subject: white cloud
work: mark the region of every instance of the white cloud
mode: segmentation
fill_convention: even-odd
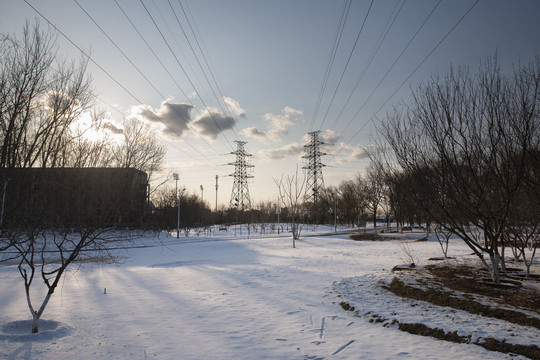
[[[263,141],[267,138],[266,133],[260,131],[255,127],[249,127],[241,130],[240,133],[244,136],[250,138],[255,138]]]
[[[120,128],[113,124],[113,123],[109,121],[104,123],[103,123],[102,127],[105,129],[109,130],[111,133],[119,135],[119,134],[123,134],[123,129]]]
[[[274,160],[283,159],[290,156],[299,155],[303,152],[304,145],[299,143],[293,143],[281,147],[276,149],[263,149],[258,152],[260,158],[267,160]]]
[[[267,113],[263,115],[263,119],[268,122],[267,130],[263,131],[255,127],[243,129],[241,133],[245,136],[260,139],[268,139],[277,142],[283,139],[288,133],[289,128],[297,122],[299,118],[304,113],[300,110],[294,109],[290,107],[285,107],[280,114]]]
[[[229,97],[223,96],[223,99],[228,108],[235,116],[239,116],[243,118],[245,117],[245,111],[244,109],[240,107],[239,102]]]
[[[337,144],[337,143],[340,138],[340,134],[331,129],[327,129],[321,136],[321,140],[327,145],[328,145],[332,146]]]
[[[366,154],[367,147],[359,145],[351,145],[341,142],[336,146],[337,151],[344,153],[344,157],[338,157],[336,161],[339,163],[343,163],[355,161],[362,160],[367,158],[367,152]]]

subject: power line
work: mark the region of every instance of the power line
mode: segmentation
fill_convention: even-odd
[[[319,128],[322,128],[326,119],[333,102],[337,94],[337,92],[340,86],[346,71],[350,63],[350,61],[358,43],[360,37],[362,33],[368,17],[370,13],[374,0],[372,0],[367,11],[361,26],[347,60],[346,64],[343,70],[337,85],[335,89],[321,124]]]
[[[131,19],[117,1],[118,0],[114,0],[116,4],[139,36],[143,41],[147,47],[158,61],[162,67],[166,72],[171,79],[182,93],[186,99],[190,99],[189,98],[175,79],[152,48],[138,29]],[[217,153],[217,151],[208,143],[204,137],[199,134],[196,129],[192,127],[189,123],[185,124],[198,136],[213,150]],[[183,117],[178,112],[176,108],[172,107],[173,111],[175,111],[179,117]],[[165,96],[159,92],[158,92],[163,99]],[[190,102],[191,106],[193,104]]]
[[[29,6],[40,16],[52,27],[70,43],[76,48],[90,61],[96,66],[104,73],[115,83],[129,95],[137,102],[142,105],[143,103],[130,91],[113,76],[104,68],[98,63],[86,52],[73,41],[36,8],[26,0],[23,1]],[[159,121],[161,122],[180,138],[178,134],[164,122],[165,121],[151,110],[152,115]],[[212,163],[210,159],[191,144],[183,139],[184,143],[185,143],[202,156]]]
[[[332,47],[327,66],[324,77],[322,82],[321,87],[317,100],[311,123],[309,130],[312,130],[317,116],[328,81],[335,59],[341,40],[345,24],[349,13],[352,0],[347,0],[344,5],[335,38]]]
[[[341,117],[345,109],[349,103],[354,94],[358,88],[366,73],[369,67],[375,58],[375,57],[393,25],[401,12],[407,0],[403,0],[403,1],[397,12],[394,17],[394,14],[399,3],[397,3],[392,13],[389,17],[387,23],[384,28],[380,36],[380,37],[370,55],[369,59],[364,68],[354,87],[342,108],[338,115],[335,119],[330,129],[333,129]]]
[[[387,77],[392,70],[413,41],[438,7],[442,0],[439,0],[425,19],[413,35],[389,68],[376,86],[371,92],[370,94],[362,104],[359,109],[347,124],[341,132],[343,134],[356,118],[365,106]]]
[[[200,32],[198,37],[196,34],[190,21],[186,11],[180,0],[178,0],[178,4],[179,4],[185,17],[194,39],[206,65],[214,83],[219,94],[221,99],[225,99],[222,90],[221,92],[221,87],[216,78],[203,49],[201,45],[202,39],[199,42],[199,37],[201,37]],[[238,138],[242,138],[241,133],[235,123],[233,125],[237,131],[236,135]],[[229,114],[233,117],[231,112],[229,110]],[[192,16],[193,22],[195,21]],[[189,7],[188,10],[189,13]],[[190,14],[192,17],[191,13]]]
[[[454,25],[441,39],[415,68],[410,74],[396,89],[387,99],[377,110],[363,126],[355,133],[351,137],[345,144],[349,144],[356,135],[366,127],[370,122],[374,124],[373,119],[375,119],[378,113],[392,98],[401,88],[416,72],[427,60],[435,51],[457,27],[463,20],[473,9],[477,5],[480,0],[476,0],[473,4],[461,17]],[[353,118],[354,119],[359,113],[358,111]]]
[[[214,117],[211,111],[200,94],[190,77],[187,73],[177,57],[169,43],[166,39],[163,33],[157,24],[155,20],[142,0],[139,1],[143,6],[146,12],[152,21],[152,22],[160,34],[160,35],[179,66],[197,95],[203,104],[208,113],[208,114],[215,124],[231,148],[233,147],[230,143],[223,130]]]
[[[196,61],[207,83],[208,84],[213,95],[224,115],[226,112],[222,105],[222,104],[215,91],[206,73],[206,71],[203,67],[187,34],[182,25],[174,8],[169,0],[168,1],[169,6],[173,13],[177,23],[186,39]],[[232,123],[229,127],[234,131],[236,137],[238,137]],[[204,58],[204,53],[203,56]]]
[[[158,94],[161,98],[166,99],[165,95],[161,93],[161,92],[144,74],[138,67],[130,58],[117,44],[105,31],[77,0],[74,0],[75,2],[81,9],[90,19],[98,28],[103,34],[115,47],[124,57],[136,70],[148,83]],[[217,152],[209,142],[205,139],[186,121],[186,125],[204,141],[213,151],[217,153]],[[175,107],[170,107],[179,117],[183,119],[183,115],[179,113]],[[166,123],[165,125],[171,130],[172,130]]]
[[[168,75],[170,79],[174,82],[178,89],[179,89],[186,99],[189,99],[188,95],[186,94],[178,83],[175,78],[169,71],[158,56],[138,29],[131,19],[124,10],[117,0],[114,1],[125,17],[139,36],[146,46],[148,48],[164,70]]]

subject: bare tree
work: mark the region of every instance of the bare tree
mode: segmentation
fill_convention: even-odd
[[[411,103],[395,110],[383,123],[382,134],[392,150],[393,160],[406,182],[414,186],[407,195],[409,200],[445,229],[459,236],[478,256],[490,273],[494,282],[499,283],[500,254],[498,248],[508,216],[510,206],[519,188],[523,183],[525,168],[525,154],[534,146],[533,141],[538,134],[538,108],[540,84],[540,61],[538,57],[530,66],[517,68],[513,77],[506,77],[502,75],[495,59],[487,59],[482,65],[477,75],[471,75],[466,68],[451,69],[444,78],[435,78],[415,91]],[[484,255],[489,255],[490,263],[485,260]],[[475,228],[481,231],[469,231]]]
[[[343,181],[338,185],[339,199],[339,206],[337,211],[340,216],[348,225],[352,226],[356,223],[359,223],[359,217],[363,210],[363,204],[360,197],[363,195],[363,191],[359,191],[359,179],[357,176],[356,180]]]
[[[339,201],[339,205],[340,209],[343,205],[339,198],[339,191],[336,187],[332,186],[328,186],[321,189],[319,195],[318,201],[319,207],[319,213],[322,221],[324,221],[327,223],[334,223],[334,225],[338,225],[335,221],[337,218],[337,205]]]
[[[377,213],[384,196],[385,186],[385,179],[384,174],[378,167],[374,166],[370,166],[367,171],[366,175],[364,179],[364,188],[363,190],[366,201],[368,208],[371,210],[373,225],[375,229],[377,225]]]
[[[448,257],[448,253],[449,241],[452,234],[453,233],[449,231],[442,226],[438,224],[437,223],[434,227],[434,231],[433,232],[435,235],[443,253],[444,257],[446,258]]]
[[[121,235],[107,228],[101,228],[89,226],[79,226],[75,228],[68,228],[53,230],[47,230],[40,226],[29,226],[23,230],[5,230],[1,233],[4,239],[9,239],[10,245],[9,252],[1,254],[2,260],[11,259],[17,259],[19,272],[24,280],[27,304],[32,316],[32,332],[37,333],[39,329],[39,320],[44,312],[63,275],[71,265],[85,257],[88,257],[95,261],[117,261],[110,246],[113,242],[118,245],[123,236],[127,242],[126,234]],[[31,293],[31,289],[37,277],[40,277],[47,290],[45,297],[41,301],[40,305],[36,307]]]
[[[146,172],[151,176],[155,171],[159,170],[162,165],[166,152],[164,147],[158,144],[157,140],[148,127],[142,121],[133,119],[124,121],[123,135],[123,139],[122,143],[118,145],[114,152],[114,157],[115,163],[118,167],[129,168],[135,168]]]
[[[166,153],[166,149],[158,143],[156,138],[148,126],[139,120],[130,119],[124,121],[122,142],[113,148],[113,165],[124,168],[133,168],[144,171],[148,174],[149,182],[155,184],[149,193],[150,197],[161,185],[164,185],[170,178],[170,174],[163,175],[161,180],[155,179],[155,175],[162,167]]]
[[[296,248],[296,241],[300,236],[302,225],[301,226],[300,221],[302,206],[302,201],[305,191],[306,180],[305,175],[301,178],[299,177],[298,166],[294,175],[282,176],[279,180],[274,178],[274,182],[278,188],[280,198],[284,205],[288,208],[288,212],[291,222],[293,241],[293,248]]]
[[[70,125],[92,105],[93,97],[90,79],[86,74],[87,60],[82,59],[78,62],[54,62],[57,57],[55,39],[51,33],[42,33],[37,23],[32,29],[27,22],[21,39],[14,36],[4,36],[0,43],[0,129],[0,168],[27,167],[39,166],[44,167],[58,167],[62,161],[62,151],[71,140]]]
[[[105,130],[104,120],[106,119],[106,113],[103,111],[94,111],[90,113],[91,123],[83,126],[77,126],[72,129],[71,140],[64,148],[62,152],[62,167],[82,168],[91,167],[111,167],[113,163],[113,141]],[[99,139],[92,139],[89,135],[91,131],[102,134]]]

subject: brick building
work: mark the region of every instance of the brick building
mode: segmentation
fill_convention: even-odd
[[[33,224],[52,226],[74,226],[79,225],[108,226],[112,225],[121,226],[137,225],[141,223],[145,207],[147,195],[147,173],[135,169],[115,168],[26,168],[22,169],[0,169],[1,184],[5,185],[5,193],[2,191],[4,208],[3,215],[3,226],[22,226]]]

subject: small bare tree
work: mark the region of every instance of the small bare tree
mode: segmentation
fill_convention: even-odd
[[[452,233],[453,232],[449,231],[439,224],[436,224],[433,226],[434,230],[433,232],[440,246],[444,256],[446,258],[448,257],[448,253],[449,241],[452,234]]]
[[[383,172],[379,168],[375,166],[370,166],[367,171],[366,175],[364,179],[364,194],[368,208],[370,209],[374,228],[376,228],[377,224],[377,213],[382,202],[384,197],[385,185],[385,180]]]
[[[9,249],[0,254],[0,260],[17,259],[19,272],[23,278],[26,295],[27,305],[32,316],[32,333],[37,333],[39,329],[39,320],[43,314],[64,273],[81,258],[90,257],[96,261],[117,261],[112,251],[113,242],[117,247],[122,237],[126,240],[125,234],[121,235],[109,228],[102,228],[94,226],[78,226],[74,228],[68,228],[49,230],[39,224],[30,224],[23,230],[2,230],[3,241],[8,241]],[[38,275],[47,289],[46,294],[38,307],[34,306],[34,300],[31,295],[31,289]]]
[[[302,206],[302,200],[305,193],[305,189],[306,179],[305,175],[301,178],[298,173],[298,166],[294,175],[292,176],[288,175],[284,177],[283,175],[279,180],[274,178],[274,182],[278,188],[280,198],[284,204],[288,209],[288,213],[291,221],[293,244],[294,249],[296,246],[296,242],[300,237],[302,225],[300,221]]]

